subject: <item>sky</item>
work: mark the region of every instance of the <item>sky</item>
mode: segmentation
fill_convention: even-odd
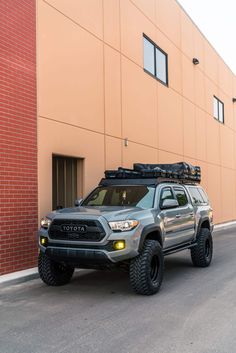
[[[236,75],[236,0],[178,0],[178,1],[196,24],[209,41],[234,73]]]

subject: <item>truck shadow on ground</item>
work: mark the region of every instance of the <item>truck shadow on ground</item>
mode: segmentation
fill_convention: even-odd
[[[219,244],[219,240],[223,238],[215,235],[215,241],[214,252],[212,264],[209,268],[198,268],[193,266],[191,259],[191,255],[189,250],[187,250],[165,257],[165,261],[164,278],[161,290],[162,293],[179,287],[181,282],[184,286],[186,281],[194,284],[198,277],[207,282],[212,278],[217,277],[222,270],[222,265],[226,263],[231,264],[232,260],[230,253],[232,246],[236,248],[236,242],[232,245],[232,237],[236,237],[234,232],[231,237],[225,236],[224,237],[224,241]],[[78,294],[82,296],[84,295],[93,297],[98,294],[103,295],[117,294],[124,295],[133,295],[133,291],[129,283],[129,274],[118,270],[108,271],[80,270],[74,274],[73,278],[70,284],[60,288],[66,288],[72,293]],[[56,290],[52,288],[50,289],[56,291],[60,290],[57,286]]]
[[[84,270],[75,272],[74,276],[70,285],[70,291],[77,291],[81,294],[86,293],[86,295],[93,295],[97,293],[116,294],[129,294],[129,295],[133,293],[129,283],[129,274],[125,272],[117,270],[106,271]],[[186,277],[191,277],[192,272],[196,271],[192,265],[191,260],[188,256],[182,257],[171,256],[171,257],[166,258],[165,263],[164,277],[164,281],[163,285],[165,286],[171,283],[178,285],[180,278]]]

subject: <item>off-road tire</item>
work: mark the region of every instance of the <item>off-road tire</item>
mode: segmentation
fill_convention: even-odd
[[[163,255],[162,248],[158,241],[152,240],[146,240],[143,247],[141,254],[130,261],[130,283],[133,289],[137,294],[148,295],[152,295],[158,292],[160,288],[163,279],[164,265],[164,259]]]
[[[74,268],[64,264],[56,262],[51,259],[45,254],[41,252],[40,251],[38,258],[38,270],[40,277],[44,283],[48,285],[49,286],[57,286],[64,285],[70,282],[72,276],[74,271]]]
[[[212,236],[210,230],[207,228],[201,228],[197,237],[197,245],[192,248],[191,249],[191,257],[193,265],[197,267],[206,267],[210,265],[212,259],[213,249],[213,245]]]

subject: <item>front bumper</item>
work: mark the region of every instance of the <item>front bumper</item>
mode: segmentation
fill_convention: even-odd
[[[45,251],[46,255],[56,261],[60,261],[77,264],[78,265],[96,265],[111,264],[114,263],[110,260],[105,251],[100,250],[82,249],[69,248],[51,247],[47,247]]]
[[[105,264],[115,264],[132,258],[138,255],[138,251],[140,235],[140,230],[137,228],[132,231],[124,232],[109,232],[101,242],[92,243],[92,242],[65,241],[61,241],[50,239],[48,232],[42,229],[38,232],[39,237],[47,237],[47,244],[44,246],[39,243],[39,247],[41,251],[54,260],[77,264],[78,266],[83,264],[87,266]],[[113,243],[118,240],[125,240],[125,248],[121,250],[115,250],[113,247]]]

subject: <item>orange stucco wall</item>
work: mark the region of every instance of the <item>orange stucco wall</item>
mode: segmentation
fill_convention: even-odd
[[[202,166],[203,182],[214,207],[215,223],[236,219],[236,104],[232,104],[232,97],[236,96],[236,78],[175,0],[38,0],[37,19],[38,89],[39,209],[40,217],[52,208],[52,153],[84,158],[84,194],[89,191],[103,175],[104,169],[122,166],[131,167],[133,162],[143,162],[147,163],[185,161]],[[163,85],[143,71],[143,32],[168,54],[169,88]],[[224,102],[225,110],[225,125],[221,124],[213,118],[213,94]],[[197,57],[201,63],[196,67],[192,64],[192,57]],[[124,146],[124,138],[129,138],[128,146]]]

